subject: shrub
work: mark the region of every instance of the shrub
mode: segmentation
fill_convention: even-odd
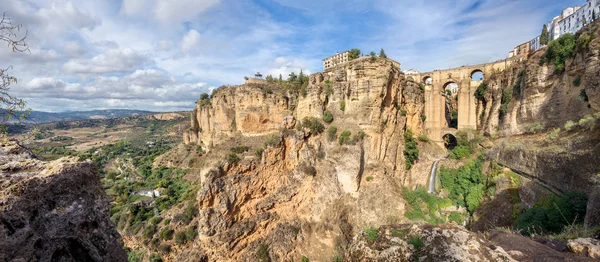
[[[353,136],[353,141],[358,142],[358,141],[362,141],[364,138],[366,134],[365,135],[364,131],[360,130],[361,131],[357,131],[359,132]]]
[[[560,134],[561,130],[560,128],[558,128],[554,129],[549,135],[549,138],[555,140],[553,139],[557,139]]]
[[[170,253],[171,249],[171,246],[166,244],[163,244],[158,247],[158,251],[163,254],[167,254]]]
[[[406,116],[407,115],[407,111],[405,110],[401,110],[401,116]]]
[[[429,143],[431,142],[430,137],[429,139],[426,135],[422,134],[418,136],[418,140],[419,140],[423,142]]]
[[[155,216],[157,217],[153,217],[149,220],[150,224],[154,225],[158,225],[162,219],[160,216]]]
[[[591,115],[586,115],[586,116],[579,120],[578,125],[582,126],[586,125],[586,124],[591,122],[594,121],[594,117]]]
[[[149,262],[163,262],[162,258],[157,254],[153,253],[149,258]]]
[[[355,59],[360,57],[361,52],[360,49],[354,48],[350,50],[348,55],[348,59],[351,60]]]
[[[259,149],[255,149],[254,153],[256,157],[261,158],[262,158],[263,152],[264,154],[264,149],[262,148],[257,148]]]
[[[327,97],[328,95],[328,97],[332,95],[333,93],[333,88],[331,82],[329,80],[325,80],[325,89],[326,87],[325,92]]]
[[[186,239],[188,242],[191,242],[196,239],[198,233],[197,231],[197,227],[195,226],[190,226],[186,229],[185,233]]]
[[[337,127],[335,126],[330,126],[327,130],[327,137],[330,142],[336,140],[337,136]]]
[[[345,107],[346,107],[345,101],[341,101],[340,104],[340,109],[341,111],[345,111]]]
[[[344,257],[340,255],[334,255],[331,260],[333,262],[342,262],[344,261]]]
[[[565,129],[565,130],[569,131],[572,130],[573,127],[577,125],[576,123],[570,120],[568,121],[567,122],[564,127]]]
[[[302,163],[300,167],[302,171],[304,174],[309,175],[314,177],[316,174],[317,173],[316,168],[305,163]]]
[[[302,126],[305,128],[309,128],[311,133],[314,134],[319,134],[323,132],[325,127],[324,126],[319,119],[318,119],[314,117],[305,117],[302,122]]]
[[[419,186],[414,191],[406,187],[402,187],[402,197],[407,203],[407,211],[405,211],[404,216],[409,219],[415,221],[424,221],[434,225],[442,223],[445,223],[445,218],[438,216],[440,209],[446,207],[451,206],[452,202],[448,199],[444,199],[432,194],[429,194],[424,187]]]
[[[527,130],[531,133],[537,133],[543,130],[544,128],[544,127],[541,123],[537,122],[534,123],[528,126]]]
[[[257,257],[259,261],[264,262],[270,262],[271,260],[270,255],[269,257],[268,247],[266,244],[262,243],[259,246],[259,248],[256,253],[256,257]]]
[[[410,170],[415,161],[418,159],[419,155],[419,150],[417,147],[417,143],[413,136],[412,130],[408,129],[407,129],[404,134],[405,149],[404,149],[403,153],[405,157],[405,162],[406,170]]]
[[[451,150],[449,154],[449,158],[459,160],[469,157],[472,153],[470,147],[465,145],[461,145],[463,146],[458,146]]]
[[[581,89],[580,92],[579,99],[580,99],[585,102],[588,102],[589,100],[589,98],[588,97],[585,89]]]
[[[485,83],[481,83],[477,88],[475,94],[476,99],[480,101],[484,101],[485,99],[485,95],[487,91],[488,85]]]
[[[333,114],[329,111],[325,111],[324,113],[323,120],[325,123],[330,124],[334,119]]]
[[[377,228],[369,227],[364,230],[364,234],[365,233],[367,237],[367,241],[373,243],[377,238],[378,234],[378,230]]]
[[[412,245],[416,248],[414,249],[418,249],[422,247],[423,247],[424,244],[422,240],[419,236],[415,236],[408,240],[408,244]]]
[[[144,256],[144,252],[141,250],[131,250],[127,249],[128,262],[140,262],[142,261]]]
[[[586,213],[587,203],[587,198],[584,194],[578,193],[565,193],[563,196],[551,195],[537,202],[533,208],[527,210],[518,216],[517,221],[517,228],[524,233],[535,233],[539,234],[546,233],[558,233],[566,226],[572,223],[579,224],[583,222]]]
[[[421,117],[422,122],[425,122],[427,118],[426,115],[422,114]]]
[[[250,148],[247,146],[239,146],[237,147],[233,147],[229,150],[234,153],[241,154],[247,152]]]
[[[187,239],[186,240],[186,235],[184,231],[179,231],[175,233],[175,244],[180,245],[182,245],[186,243]]]
[[[422,91],[420,92],[425,92],[425,85],[423,83],[419,83],[418,85],[420,90]]]
[[[279,145],[280,141],[281,143],[281,139],[278,135],[272,134],[274,135],[269,136],[266,142],[265,143],[265,147],[271,147]]]
[[[155,232],[156,232],[156,228],[155,224],[149,223],[151,224],[147,224],[142,234],[145,240],[146,239],[151,239]]]
[[[550,42],[546,51],[542,57],[540,61],[541,64],[548,63],[553,63],[555,67],[555,72],[558,73],[564,71],[565,61],[569,58],[573,56],[576,45],[573,35],[569,34],[564,34],[556,40]]]
[[[301,261],[302,262],[309,262],[309,260],[306,256],[302,256]]]
[[[172,219],[168,218],[163,221],[163,225],[169,225],[171,221],[171,220]]]
[[[448,196],[455,205],[467,207],[467,210],[474,211],[478,206],[483,197],[484,185],[487,181],[485,176],[482,171],[483,159],[479,158],[455,169],[443,167],[440,168],[440,180],[443,187],[448,190]]]
[[[461,224],[464,222],[464,217],[461,213],[457,212],[451,212],[451,213],[448,218],[449,221],[453,221],[460,225]]]
[[[573,80],[573,84],[575,87],[579,87],[581,83],[581,78],[582,77],[578,76]]]
[[[227,157],[227,162],[231,164],[238,163],[241,159],[236,155],[238,154],[233,153],[229,153]]]
[[[160,233],[160,238],[163,240],[171,240],[173,238],[174,230],[170,229],[166,228],[168,229],[163,229]]]
[[[340,135],[338,139],[339,144],[341,145],[345,144],[349,144],[351,141],[350,137],[351,135],[351,131],[347,130],[344,130]]]

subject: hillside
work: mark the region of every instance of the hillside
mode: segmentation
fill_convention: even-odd
[[[60,112],[54,112],[32,111],[22,123],[31,124],[37,124],[53,122],[82,120],[93,119],[101,119],[118,118],[130,116],[156,114],[157,112],[139,110],[119,109],[109,109],[105,110],[78,111]],[[17,120],[13,120],[12,123],[17,123]]]

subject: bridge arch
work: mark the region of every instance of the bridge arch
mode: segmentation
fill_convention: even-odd
[[[470,76],[472,81],[479,81],[484,80],[484,74],[483,70],[479,69],[472,70]]]
[[[408,76],[407,79],[408,81],[415,82],[415,80],[412,76]]]
[[[424,78],[423,76],[422,82],[427,85],[431,85],[433,82],[433,78],[430,76],[425,76]]]
[[[449,150],[451,150],[458,146],[458,141],[455,135],[451,133],[446,133],[446,134],[442,136],[442,138],[444,142],[444,146]]]
[[[450,80],[444,84],[443,87],[443,92],[446,94],[449,90],[452,95],[453,95],[459,92],[459,87],[458,82],[457,82],[453,80]]]

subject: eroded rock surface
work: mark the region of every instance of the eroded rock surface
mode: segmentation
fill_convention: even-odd
[[[63,158],[50,162],[43,162],[33,158],[33,154],[15,142],[0,137],[0,261],[128,261],[119,235],[109,217],[109,202],[101,186],[96,169],[90,161],[82,162],[73,157]]]

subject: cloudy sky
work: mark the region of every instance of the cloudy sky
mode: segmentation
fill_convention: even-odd
[[[505,58],[510,49],[540,33],[541,27],[565,6],[582,4],[586,1],[512,0],[459,0],[453,1],[385,0],[186,0],[0,0],[0,11],[27,30],[30,52],[16,54],[0,46],[0,68],[13,67],[9,72],[20,80],[12,88],[12,93],[24,99],[33,110],[56,111],[121,108],[157,111],[190,110],[201,93],[222,85],[242,84],[244,76],[251,76],[256,72],[285,76],[293,71],[316,72],[322,70],[321,59],[337,52],[356,47],[367,53],[384,48],[389,57],[402,63],[403,69],[413,68],[422,71],[487,62]]]

